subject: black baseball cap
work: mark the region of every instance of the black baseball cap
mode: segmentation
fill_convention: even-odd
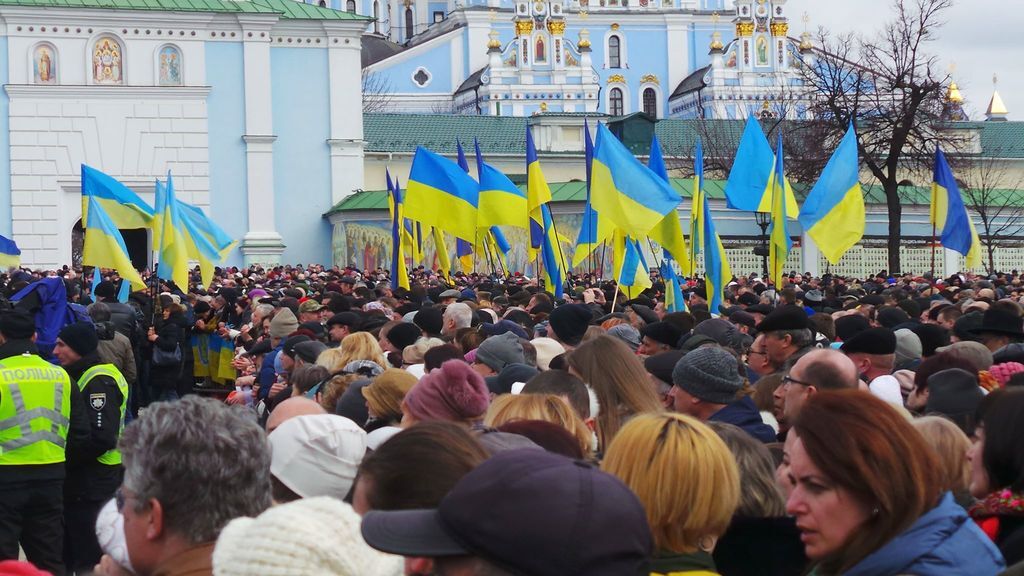
[[[516,450],[498,453],[464,476],[434,510],[369,511],[362,521],[362,536],[370,546],[388,553],[417,557],[477,556],[514,573],[535,576],[611,575],[639,574],[653,551],[653,542],[643,506],[629,488],[618,479],[586,463],[541,450]]]

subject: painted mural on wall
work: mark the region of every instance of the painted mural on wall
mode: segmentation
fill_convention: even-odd
[[[182,58],[180,52],[175,46],[164,46],[159,53],[159,85],[164,86],[182,86],[181,65]]]
[[[47,44],[42,44],[35,49],[33,57],[33,73],[34,83],[48,85],[56,84],[57,72],[57,63],[56,54],[54,48]]]
[[[111,37],[102,37],[95,43],[92,58],[93,81],[97,84],[122,84],[122,51],[119,43]]]

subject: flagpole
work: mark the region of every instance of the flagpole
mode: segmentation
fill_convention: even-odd
[[[554,217],[549,208],[549,215],[551,219],[552,231],[555,237],[554,239],[558,252],[559,264],[564,263],[568,264],[566,261],[562,252],[561,244],[557,230]],[[568,282],[569,270],[566,268],[565,273],[566,277],[562,278],[563,289]]]
[[[607,244],[607,240],[602,240],[602,252],[599,263],[599,271],[598,276],[603,280],[604,265],[606,257]]]
[[[937,230],[936,225],[933,221],[932,229],[931,244],[931,271],[930,271],[932,279],[932,289],[935,285],[935,271],[936,249],[936,236]]]
[[[777,292],[781,293],[782,287],[780,286],[781,282],[778,272],[778,258],[770,258],[768,259],[772,260],[771,278],[775,285],[775,288]],[[771,208],[769,213],[773,215],[775,201],[777,182],[776,170],[773,168],[769,182],[771,189]],[[771,255],[772,240],[770,235],[769,238],[769,252]],[[777,223],[773,223],[774,225],[778,225]],[[785,197],[782,201],[785,202]]]

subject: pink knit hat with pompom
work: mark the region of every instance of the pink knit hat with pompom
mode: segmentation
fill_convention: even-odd
[[[465,362],[458,360],[449,360],[436,369],[423,376],[404,398],[404,409],[415,419],[419,421],[441,420],[452,421],[479,420],[486,413],[489,403],[489,391],[482,376],[476,372]]]
[[[1024,372],[1024,364],[1016,362],[1003,362],[1005,363],[996,364],[990,367],[988,371],[1001,385],[1005,387],[1012,376],[1018,373]]]

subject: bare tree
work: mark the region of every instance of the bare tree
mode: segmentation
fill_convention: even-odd
[[[392,98],[391,96],[392,92],[390,84],[384,76],[376,72],[370,72],[364,68],[361,73],[362,95],[362,109],[363,113],[385,112],[389,110]]]
[[[967,208],[977,213],[981,221],[981,228],[977,230],[981,241],[986,251],[986,266],[990,274],[995,273],[994,251],[998,244],[1024,232],[1024,207],[1020,200],[1024,185],[1024,178],[1018,175],[1003,161],[991,158],[966,158],[960,157],[957,162],[961,191]],[[987,150],[985,155],[999,157],[998,153]]]
[[[836,139],[853,123],[857,126],[858,146],[863,163],[884,190],[888,212],[888,265],[891,272],[900,271],[900,253],[902,204],[899,184],[906,172],[929,171],[936,145],[947,147],[954,143],[950,134],[936,129],[941,121],[944,89],[948,77],[942,73],[936,57],[927,53],[927,46],[941,26],[941,14],[952,5],[952,0],[893,0],[894,18],[873,36],[854,33],[834,37],[821,30],[818,35],[819,48],[814,65],[803,67],[805,83],[819,95],[813,105],[815,122],[819,123],[824,134]]]

